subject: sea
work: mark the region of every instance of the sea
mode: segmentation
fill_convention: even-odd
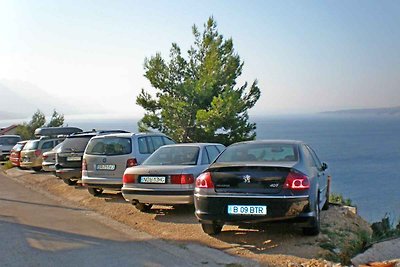
[[[358,212],[363,218],[372,223],[388,216],[393,224],[397,224],[400,219],[400,116],[383,115],[353,116],[318,114],[316,115],[300,115],[292,116],[286,115],[258,117],[250,117],[251,121],[256,123],[257,127],[256,131],[257,135],[256,139],[292,139],[305,141],[315,150],[322,162],[326,162],[328,166],[328,171],[332,178],[331,192],[338,194],[351,200],[357,207]],[[98,129],[122,129],[137,132],[137,119],[129,118],[101,118],[97,117],[88,119],[83,116],[70,119],[66,115],[66,123],[70,126],[76,126],[85,130]]]

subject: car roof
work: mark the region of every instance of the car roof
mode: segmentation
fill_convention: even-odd
[[[259,140],[245,141],[232,144],[232,145],[243,144],[286,144],[299,145],[304,144],[304,142],[299,140],[273,139],[262,139],[264,140]]]
[[[0,135],[0,138],[4,137],[7,138],[12,137],[16,137],[20,138],[20,136],[18,135]]]
[[[165,134],[161,133],[110,133],[112,134],[100,135],[93,137],[93,139],[104,138],[115,137],[119,137],[130,138],[136,136],[163,136],[167,137]]]
[[[168,147],[185,146],[194,146],[203,147],[213,145],[223,145],[219,143],[179,143],[177,144],[172,144],[162,146],[164,147]]]

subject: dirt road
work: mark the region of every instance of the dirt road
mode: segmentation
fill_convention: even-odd
[[[220,251],[197,245],[183,247],[169,243],[100,215],[86,208],[72,206],[49,198],[37,192],[27,188],[6,177],[0,171],[0,261],[2,266],[218,266],[232,264],[257,266],[255,262],[234,257]]]

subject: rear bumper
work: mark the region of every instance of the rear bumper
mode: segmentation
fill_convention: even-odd
[[[82,182],[85,186],[90,187],[101,188],[120,189],[121,189],[122,185],[123,185],[122,181],[122,177],[118,178],[94,177],[82,176]]]
[[[159,189],[155,190],[153,189],[131,188],[126,188],[122,187],[122,194],[127,201],[131,202],[132,200],[136,200],[142,203],[161,204],[193,204],[194,201],[193,196],[193,190],[163,190]]]
[[[55,168],[55,164],[48,164],[42,163],[42,169],[47,172],[55,172],[56,170]]]
[[[214,222],[222,224],[229,223],[235,224],[248,223],[253,223],[273,221],[284,220],[294,220],[308,224],[312,221],[312,217],[316,214],[310,211],[309,206],[309,195],[295,196],[273,196],[251,195],[224,194],[214,195],[202,195],[197,193],[194,195],[195,211],[195,215],[201,222],[208,223]],[[234,215],[228,214],[228,205],[241,205],[262,206],[266,206],[267,210],[267,215]]]

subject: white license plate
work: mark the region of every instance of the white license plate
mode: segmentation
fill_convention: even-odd
[[[72,157],[67,157],[67,161],[80,161],[81,159],[81,157],[75,156],[70,156]]]
[[[25,157],[25,159],[24,157],[22,161],[25,162],[29,162],[29,158]]]
[[[153,183],[162,184],[166,183],[166,177],[164,176],[142,176],[140,180],[141,183]]]
[[[96,169],[99,170],[108,170],[112,171],[116,169],[116,165],[110,164],[98,164],[97,166],[96,164]]]
[[[235,215],[266,215],[267,213],[267,206],[246,205],[245,205],[228,205],[228,214]]]

